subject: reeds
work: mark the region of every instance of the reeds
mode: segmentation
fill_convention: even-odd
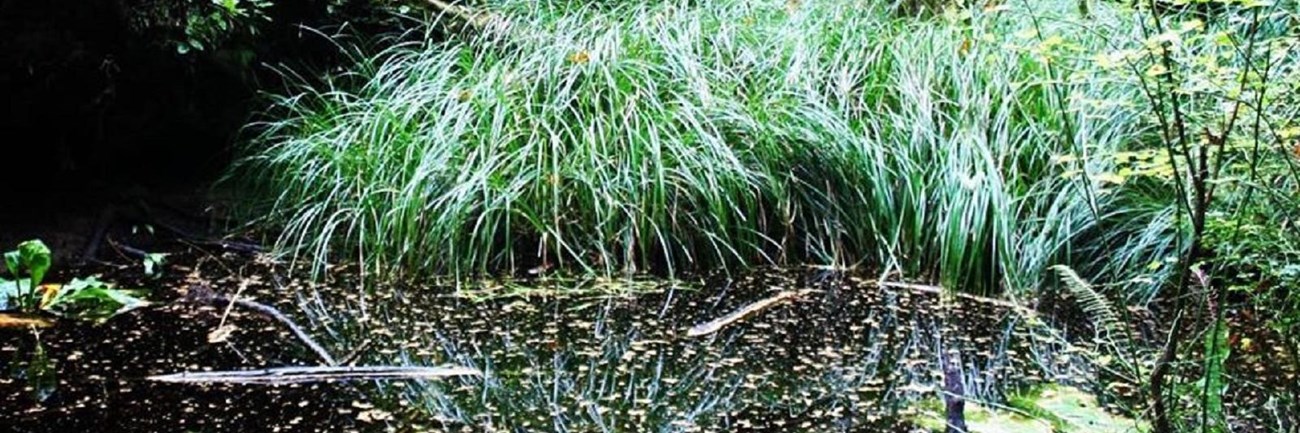
[[[869,266],[980,293],[1043,282],[1047,266],[1064,261],[1079,236],[1093,227],[1106,198],[1096,193],[1103,185],[1088,175],[1109,170],[1108,158],[1088,158],[1134,145],[1143,131],[1138,109],[1114,103],[1138,99],[1133,86],[1071,76],[1083,55],[1105,47],[1104,35],[1071,27],[1072,2],[1041,3],[1042,11],[973,8],[926,20],[899,19],[883,6],[851,1],[753,2],[739,0],[639,2],[572,3],[502,0],[488,6],[511,20],[509,36],[466,36],[446,42],[399,45],[360,59],[353,73],[303,83],[277,99],[254,133],[233,178],[258,186],[253,204],[280,233],[280,249],[320,270],[333,260],[355,260],[384,279],[505,272],[543,264],[599,274],[652,270],[664,272],[778,262]]]

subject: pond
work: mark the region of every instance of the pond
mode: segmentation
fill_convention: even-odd
[[[1034,315],[1001,303],[971,298],[941,303],[938,295],[923,286],[882,286],[864,275],[820,269],[767,269],[736,276],[715,275],[684,280],[642,279],[576,279],[486,280],[459,287],[392,287],[362,292],[346,279],[318,284],[285,278],[270,268],[255,270],[266,277],[226,276],[212,281],[197,270],[166,284],[178,287],[197,284],[236,288],[291,315],[348,365],[466,366],[482,373],[434,380],[329,382],[276,386],[169,384],[145,381],[146,376],[188,371],[239,370],[321,363],[280,325],[250,311],[172,302],[134,311],[97,326],[63,323],[46,329],[0,329],[0,417],[11,431],[544,431],[567,432],[654,431],[914,431],[917,419],[935,416],[933,405],[944,391],[940,355],[959,351],[966,394],[974,400],[1003,401],[1009,391],[1028,389],[1045,381],[1072,381],[1085,368]],[[224,327],[233,332],[216,338],[213,331]]]
[[[221,320],[222,311],[178,305],[132,311],[99,326],[61,322],[52,327],[33,330],[0,328],[0,432],[161,432],[312,431],[309,426],[347,427],[355,423],[355,413],[339,412],[361,396],[355,384],[314,384],[269,388],[238,386],[185,386],[144,381],[145,376],[164,373],[312,363],[312,358],[297,355],[300,350],[283,344],[287,337],[273,325],[234,311],[228,322],[240,326],[240,337],[228,343],[209,344],[207,335]]]
[[[493,431],[874,431],[909,430],[919,409],[915,402],[939,396],[943,382],[938,355],[949,349],[962,353],[965,388],[973,397],[1001,401],[1004,390],[1029,387],[1048,378],[1067,379],[1078,365],[1068,356],[1042,351],[1057,337],[1020,312],[995,303],[968,301],[941,307],[937,294],[908,288],[883,288],[863,276],[819,270],[773,270],[731,278],[719,276],[691,282],[652,280],[549,280],[518,282],[482,282],[455,295],[431,296],[456,289],[392,289],[384,299],[339,296],[337,290],[297,289],[309,316],[341,347],[369,347],[366,364],[469,366],[484,373],[439,381],[378,384],[378,396],[414,429]],[[782,299],[719,327],[706,326],[713,320],[732,316],[775,296]]]

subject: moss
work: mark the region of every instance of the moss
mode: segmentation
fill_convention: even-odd
[[[1024,414],[1009,411],[997,410],[969,401],[966,406],[966,420],[968,429],[972,433],[1050,433],[1054,432],[1052,423]],[[920,409],[913,420],[917,425],[929,431],[938,432],[945,432],[946,423],[941,403],[936,399],[928,399],[919,403]]]
[[[966,413],[968,427],[972,433],[1032,432],[1069,432],[1106,433],[1145,432],[1151,430],[1145,423],[1109,412],[1100,406],[1094,396],[1076,388],[1054,385],[1049,385],[1009,398],[1006,410],[993,408],[968,401]],[[938,399],[928,399],[915,404],[918,415],[912,419],[917,425],[930,431],[943,432],[945,427],[944,415]]]

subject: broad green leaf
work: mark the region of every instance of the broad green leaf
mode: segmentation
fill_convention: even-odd
[[[19,277],[20,259],[19,253],[16,249],[5,253],[4,256],[5,268],[12,277],[17,278]]]
[[[21,265],[26,268],[31,278],[31,285],[35,286],[40,284],[50,267],[51,263],[51,252],[47,246],[39,240],[30,240],[20,244],[18,249],[20,258]]]
[[[117,289],[113,285],[101,281],[94,277],[89,277],[82,279],[78,278],[64,286],[55,300],[50,303],[46,310],[61,316],[85,320],[102,321],[130,310],[150,304],[142,298],[144,291]]]

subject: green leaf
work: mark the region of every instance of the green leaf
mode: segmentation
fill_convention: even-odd
[[[51,263],[51,251],[44,243],[39,240],[30,240],[20,244],[18,249],[21,266],[26,268],[31,278],[31,286],[34,287],[40,284],[50,267]]]
[[[15,250],[4,253],[4,260],[6,269],[12,277],[17,278],[19,277],[20,258],[18,250]]]
[[[49,304],[47,310],[60,316],[85,320],[102,321],[130,310],[150,304],[142,298],[144,291],[117,289],[113,285],[101,281],[94,277],[89,277],[84,279],[75,279],[63,287],[58,297]]]
[[[1201,384],[1205,392],[1204,399],[1204,410],[1210,423],[1209,432],[1225,432],[1226,422],[1222,397],[1226,387],[1224,379],[1225,369],[1230,350],[1228,345],[1229,329],[1227,322],[1220,318],[1215,325],[1215,332],[1207,333],[1204,344],[1205,354],[1205,372]]]

